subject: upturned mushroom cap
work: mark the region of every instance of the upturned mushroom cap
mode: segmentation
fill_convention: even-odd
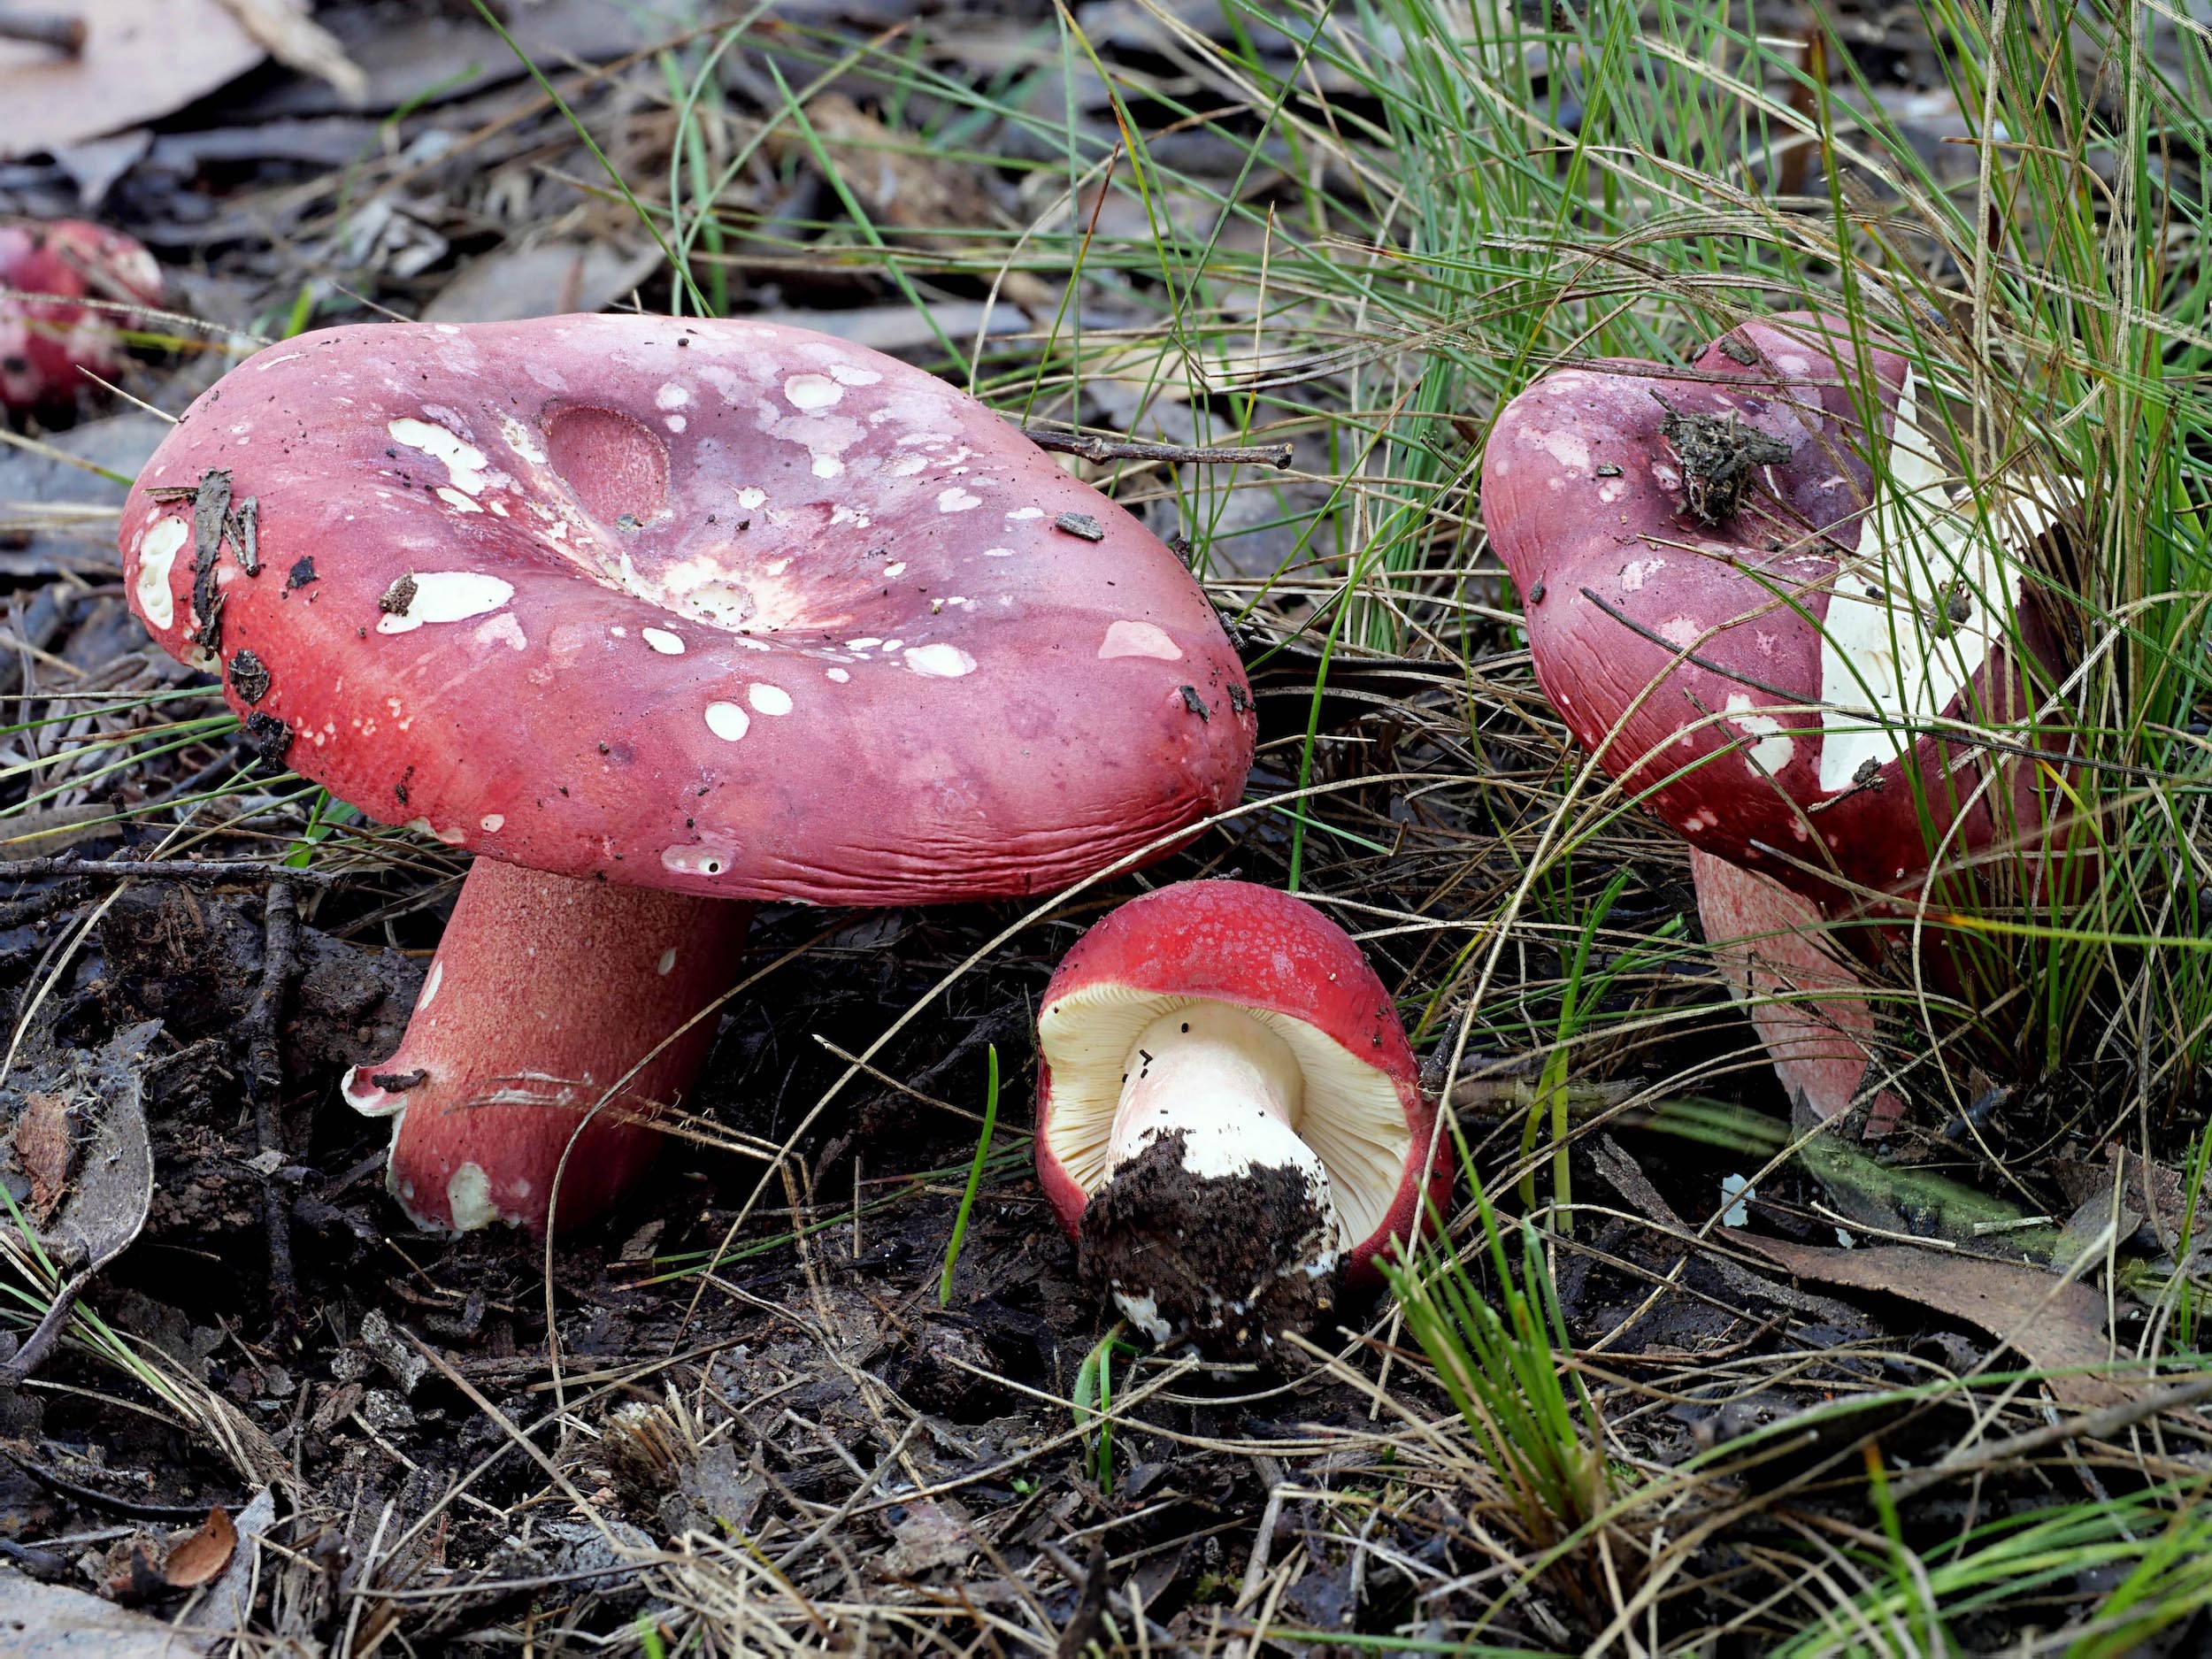
[[[91,386],[85,372],[112,379],[124,360],[123,325],[112,312],[73,303],[88,297],[158,305],[164,294],[161,270],[150,253],[134,239],[86,220],[62,220],[49,224],[0,226],[0,288],[52,299],[0,298],[0,409],[19,412],[66,407]]]
[[[1412,1237],[1425,1195],[1444,1200],[1449,1187],[1448,1148],[1432,1144],[1435,1113],[1418,1087],[1417,1063],[1390,996],[1351,938],[1309,903],[1273,889],[1237,880],[1200,880],[1170,886],[1123,904],[1094,926],[1064,959],[1049,983],[1040,1015],[1037,1162],[1041,1189],[1071,1236],[1079,1235],[1085,1210],[1109,1179],[1110,1139],[1130,1047],[1150,1024],[1172,1012],[1210,1002],[1242,1011],[1273,1033],[1294,1056],[1302,1078],[1302,1111],[1291,1126],[1325,1170],[1340,1226],[1338,1249],[1352,1278],[1372,1282],[1375,1256],[1394,1240]]]
[[[1558,371],[1516,397],[1499,416],[1484,462],[1483,512],[1492,542],[1520,590],[1538,679],[1577,738],[1695,847],[1774,878],[1833,908],[1852,891],[1894,891],[1923,872],[1939,841],[1952,858],[2024,841],[2047,821],[2045,769],[1931,733],[1947,720],[2003,726],[2008,741],[2064,752],[2064,733],[2026,725],[2036,706],[2021,664],[2057,662],[2055,637],[2028,583],[2023,549],[2056,519],[2041,495],[1985,485],[1984,521],[1937,455],[1927,391],[1900,355],[1870,350],[1884,482],[1869,464],[1847,331],[1835,319],[1800,314],[1734,328],[1678,372],[1631,361]],[[1732,419],[1754,439],[1740,507],[1691,477],[1668,407],[1684,416]],[[1707,425],[1701,435],[1724,448],[1736,435]]]
[[[1902,1119],[1903,1102],[1882,1083],[1882,1052],[1869,981],[1838,952],[1823,949],[1820,916],[1809,902],[1776,881],[1694,849],[1689,856],[1703,930],[1731,995],[1748,1003],[1748,1015],[1792,1105],[1816,1119],[1833,1118],[1863,1103],[1867,1109],[1866,1134],[1886,1134]]]
[[[227,695],[261,744],[371,816],[539,870],[733,898],[885,904],[1017,894],[1065,885],[1238,799],[1255,730],[1242,672],[1206,599],[1177,558],[1127,514],[1074,479],[979,403],[896,359],[793,328],[629,316],[333,329],[261,351],[196,402],[142,473],[120,529],[133,605],[172,654],[225,660]],[[195,532],[192,491],[227,472],[233,533]],[[256,568],[249,571],[235,516],[247,499]]]

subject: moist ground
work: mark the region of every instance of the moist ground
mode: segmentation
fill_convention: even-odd
[[[1327,1247],[1333,1221],[1317,1204],[1305,1173],[1289,1167],[1261,1167],[1226,1178],[1195,1175],[1184,1167],[1185,1134],[1179,1131],[1156,1139],[1118,1171],[1085,1210],[1078,1241],[1082,1278],[1099,1293],[1151,1302],[1157,1318],[1174,1329],[1175,1345],[1186,1341],[1209,1358],[1252,1359],[1264,1355],[1285,1330],[1310,1334],[1325,1329],[1337,1300],[1338,1272],[1313,1273],[1309,1266]]]

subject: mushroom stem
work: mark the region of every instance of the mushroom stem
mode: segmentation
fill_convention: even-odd
[[[1109,1173],[1139,1156],[1148,1146],[1179,1130],[1186,1135],[1182,1164],[1194,1175],[1220,1176],[1241,1173],[1256,1164],[1306,1170],[1325,1195],[1328,1179],[1318,1159],[1295,1132],[1304,1096],[1302,1071],[1283,1040],[1248,1014],[1224,1004],[1200,1002],[1171,1012],[1148,1025],[1131,1047],[1109,1145]]]
[[[1132,1044],[1109,1145],[1109,1179],[1084,1211],[1079,1239],[1087,1274],[1102,1282],[1123,1313],[1159,1342],[1187,1335],[1210,1351],[1242,1352],[1285,1324],[1303,1325],[1327,1309],[1342,1247],[1341,1225],[1323,1162],[1295,1130],[1303,1105],[1303,1070],[1283,1039],[1248,1014],[1219,1002],[1194,1002],[1152,1021]]]
[[[1855,964],[1823,947],[1823,918],[1810,902],[1775,880],[1693,848],[1689,859],[1703,929],[1731,996],[1748,1003],[1747,1012],[1794,1111],[1801,1105],[1817,1121],[1837,1117],[1852,1108],[1881,1051],[1868,981]],[[1903,1104],[1893,1092],[1883,1088],[1869,1102],[1868,1135],[1886,1134],[1902,1118]]]
[[[750,905],[546,874],[486,856],[472,865],[398,1050],[385,1063],[352,1069],[342,1084],[346,1101],[365,1115],[395,1117],[387,1184],[418,1225],[463,1233],[502,1220],[538,1231],[581,1225],[613,1204],[650,1162],[660,1137],[643,1119],[687,1092],[706,1056],[718,1023],[706,1010],[733,980],[751,914]]]

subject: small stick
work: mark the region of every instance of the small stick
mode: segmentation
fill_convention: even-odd
[[[138,878],[188,881],[263,880],[276,879],[318,887],[331,887],[344,877],[305,867],[283,867],[250,860],[199,861],[186,859],[104,862],[58,856],[0,862],[0,881],[18,881],[53,876],[108,877],[113,879]]]
[[[47,46],[72,57],[81,56],[86,42],[87,29],[83,19],[61,13],[0,12],[0,38]]]
[[[1071,454],[1097,464],[1118,460],[1203,465],[1249,465],[1286,468],[1293,459],[1293,446],[1289,442],[1264,446],[1190,446],[1082,436],[1025,427],[1023,434],[1038,447],[1049,451]]]
[[[280,1036],[284,1002],[299,967],[297,945],[298,915],[292,884],[282,877],[273,877],[266,885],[265,906],[265,961],[261,982],[247,1016],[247,1081],[253,1105],[257,1139],[262,1154],[274,1154],[277,1161],[263,1176],[263,1210],[270,1257],[270,1289],[273,1314],[280,1324],[288,1325],[296,1315],[298,1290],[291,1248],[290,1207],[277,1179],[285,1154],[281,1110],[284,1072]]]
[[[55,1343],[78,1299],[93,1277],[94,1268],[85,1268],[74,1274],[58,1289],[54,1302],[17,1353],[0,1367],[0,1385],[12,1388],[21,1384],[35,1371]]]

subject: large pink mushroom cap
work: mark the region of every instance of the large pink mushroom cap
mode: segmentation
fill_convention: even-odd
[[[1449,1160],[1392,998],[1348,934],[1309,903],[1274,889],[1237,880],[1202,880],[1164,887],[1119,907],[1092,928],[1059,964],[1041,1007],[1036,1161],[1042,1190],[1079,1248],[1085,1273],[1156,1341],[1187,1339],[1214,1353],[1263,1348],[1283,1328],[1309,1329],[1330,1306],[1340,1271],[1356,1283],[1377,1282],[1376,1256],[1416,1234],[1425,1200],[1448,1194]]]
[[[1254,732],[1241,668],[1202,591],[1159,541],[974,400],[897,360],[824,336],[764,325],[591,316],[472,326],[378,326],[334,329],[264,349],[195,403],[141,475],[120,529],[136,609],[172,652],[252,653],[257,671],[227,685],[234,709],[290,734],[289,763],[372,816],[544,871],[725,897],[875,905],[1020,894],[1063,886],[1238,799]],[[204,594],[219,618],[196,612],[190,500],[171,497],[218,469],[257,503],[262,575],[216,560]]]
[[[161,272],[152,255],[133,238],[86,220],[63,220],[44,224],[0,224],[0,288],[16,292],[0,296],[0,411],[22,412],[66,409],[93,385],[87,373],[111,380],[125,359],[124,323],[111,311],[78,303],[87,298],[158,305],[165,292]]]
[[[595,1139],[570,1149],[562,1224],[611,1201],[641,1115],[688,1086],[742,941],[741,900],[868,905],[1026,895],[1168,847],[1192,825],[1239,799],[1256,729],[1242,671],[1203,594],[1165,546],[975,401],[896,359],[794,328],[628,316],[334,329],[261,351],[194,403],[142,472],[119,532],[134,608],[173,655],[223,671],[226,695],[260,748],[370,814],[517,866],[457,910],[401,1056],[348,1079],[351,1103],[396,1118],[392,1184],[419,1221],[546,1223],[554,1164],[580,1122]]]
[[[1636,362],[1596,364],[1547,375],[1501,413],[1484,461],[1483,513],[1492,542],[1520,590],[1537,677],[1576,737],[1693,845],[1795,888],[1833,912],[1912,885],[1939,847],[1949,864],[2030,842],[2048,818],[2049,768],[1945,734],[1962,724],[1996,727],[2008,743],[2063,752],[2065,735],[2037,722],[2027,661],[2047,689],[2057,645],[2028,578],[2025,547],[2057,519],[2047,484],[1986,482],[1978,505],[1939,457],[1933,399],[1905,357],[1870,346],[1864,380],[1842,323],[1801,313],[1738,326],[1677,372]],[[1742,451],[1739,488],[1715,488],[1684,446]],[[1860,397],[1879,416],[1870,440]]]

